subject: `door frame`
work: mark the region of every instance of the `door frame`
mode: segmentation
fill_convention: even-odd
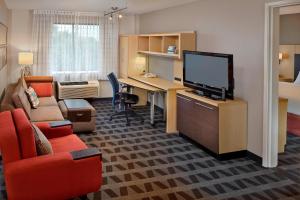
[[[276,21],[276,17],[278,17],[280,7],[291,6],[300,4],[300,0],[282,0],[282,1],[266,3],[265,6],[265,21],[264,56],[264,107],[263,112],[263,150],[262,154],[263,162],[263,166],[270,168],[278,166],[278,95],[278,64],[275,63],[279,61],[278,60],[279,45],[276,45],[277,39],[279,43],[279,21]]]

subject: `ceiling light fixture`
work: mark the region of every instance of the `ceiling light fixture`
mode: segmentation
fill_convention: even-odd
[[[106,12],[104,12],[104,15],[105,17],[109,16],[109,20],[113,20],[113,16],[116,15],[118,16],[118,19],[122,19],[123,17],[122,13],[121,13],[122,11],[127,9],[127,2],[128,1],[124,0],[124,4],[121,5],[124,7],[112,6],[110,10]]]

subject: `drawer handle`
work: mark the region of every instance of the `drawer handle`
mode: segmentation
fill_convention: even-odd
[[[194,103],[197,105],[211,110],[216,110],[214,108],[204,105],[200,103]]]
[[[187,98],[185,98],[181,96],[176,96],[179,98],[185,100],[189,102],[193,101]]]
[[[82,114],[76,114],[77,117],[82,117],[84,115]]]

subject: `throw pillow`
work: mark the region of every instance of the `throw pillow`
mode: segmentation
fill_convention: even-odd
[[[41,131],[36,125],[32,124],[32,125],[34,132],[36,147],[38,156],[39,155],[46,155],[53,154],[53,150],[50,142],[49,141]]]
[[[34,89],[38,97],[51,97],[53,92],[53,90],[52,83],[31,83],[30,86],[31,87]]]
[[[26,93],[28,97],[28,99],[32,107],[33,108],[37,108],[39,104],[39,100],[36,93],[32,87],[28,87],[30,88],[26,89]]]

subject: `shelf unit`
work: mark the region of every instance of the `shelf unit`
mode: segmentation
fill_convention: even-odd
[[[182,58],[182,51],[185,50],[195,50],[196,48],[196,33],[194,32],[180,32],[182,33],[150,34],[146,34],[138,35],[138,53],[149,55],[157,56],[168,57],[181,60]],[[169,54],[167,50],[169,46],[176,46],[176,53],[174,54]]]

